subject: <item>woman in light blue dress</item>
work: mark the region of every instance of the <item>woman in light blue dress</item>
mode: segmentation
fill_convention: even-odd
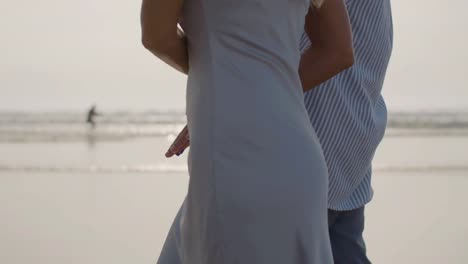
[[[187,91],[187,117],[190,134],[189,172],[190,176],[188,195],[175,223],[176,227],[170,236],[175,235],[164,249],[159,260],[161,264],[172,263],[199,264],[332,264],[332,258],[328,235],[327,212],[327,193],[328,185],[327,170],[320,145],[310,122],[303,101],[302,85],[329,77],[344,66],[324,63],[321,68],[311,59],[321,57],[313,52],[301,58],[299,44],[310,2],[301,0],[144,0],[142,10],[143,44],[155,55],[176,69],[188,74]],[[333,32],[326,33],[346,37],[345,47],[350,50],[349,24],[343,8],[334,18],[328,14],[324,20]],[[301,74],[306,66],[317,69],[321,76]],[[341,4],[343,0],[328,0]],[[319,29],[316,36],[323,36]],[[176,28],[179,22],[183,30]]]

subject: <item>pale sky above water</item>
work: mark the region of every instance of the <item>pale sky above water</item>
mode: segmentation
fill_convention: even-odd
[[[185,77],[166,66],[144,50],[140,43],[139,15],[140,1],[116,0],[73,0],[18,0],[12,1],[0,0],[0,109],[27,110],[84,109],[94,102],[103,109],[183,109],[185,102]],[[443,109],[468,109],[468,85],[466,79],[468,68],[465,64],[468,59],[468,20],[466,13],[468,2],[461,0],[453,0],[442,4],[435,0],[414,0],[410,1],[393,1],[395,40],[394,51],[384,91],[390,110]]]

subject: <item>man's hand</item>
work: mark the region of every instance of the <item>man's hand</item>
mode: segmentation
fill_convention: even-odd
[[[171,156],[176,155],[178,156],[182,154],[187,147],[189,147],[190,143],[189,138],[189,133],[187,125],[186,125],[169,148],[165,155],[168,158],[173,157]]]

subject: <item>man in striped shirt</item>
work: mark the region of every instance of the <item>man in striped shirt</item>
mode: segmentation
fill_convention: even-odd
[[[304,101],[310,116],[310,120],[320,140],[329,171],[329,231],[335,264],[365,264],[370,262],[367,256],[363,237],[364,225],[364,207],[372,199],[373,191],[371,186],[372,160],[377,147],[384,135],[387,119],[386,105],[381,95],[384,78],[392,50],[393,34],[390,0],[346,0],[353,36],[355,59],[354,65],[328,81],[306,92]],[[167,152],[169,157],[190,145],[188,139],[184,138],[188,133],[185,128],[175,143],[175,148]],[[312,43],[304,32],[300,45],[301,51],[307,50]]]
[[[364,207],[372,199],[373,191],[371,186],[372,160],[377,147],[384,135],[387,119],[387,113],[385,103],[381,93],[385,75],[392,49],[393,41],[393,33],[390,0],[346,0],[353,34],[353,41],[355,52],[355,61],[353,66],[337,75],[330,80],[309,91],[305,95],[305,104],[310,116],[310,120],[320,140],[329,171],[329,230],[335,264],[359,264],[370,263],[366,255],[365,243],[363,239],[364,221]],[[305,34],[301,42],[301,50],[306,50],[311,43]]]

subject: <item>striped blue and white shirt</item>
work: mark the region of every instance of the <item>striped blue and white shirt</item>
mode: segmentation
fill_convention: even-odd
[[[392,49],[393,41],[393,33],[390,0],[346,0],[352,29],[355,52],[355,64],[350,68],[339,74],[332,79],[306,93],[305,98],[305,104],[310,116],[311,122],[320,140],[328,167],[329,173],[329,209],[343,211],[356,209],[365,205],[372,199],[373,193],[371,182],[372,169],[371,164],[375,151],[384,134],[387,121],[387,112],[385,103],[381,93],[385,75]],[[302,38],[300,47],[302,51],[311,46],[308,37],[304,34]]]

